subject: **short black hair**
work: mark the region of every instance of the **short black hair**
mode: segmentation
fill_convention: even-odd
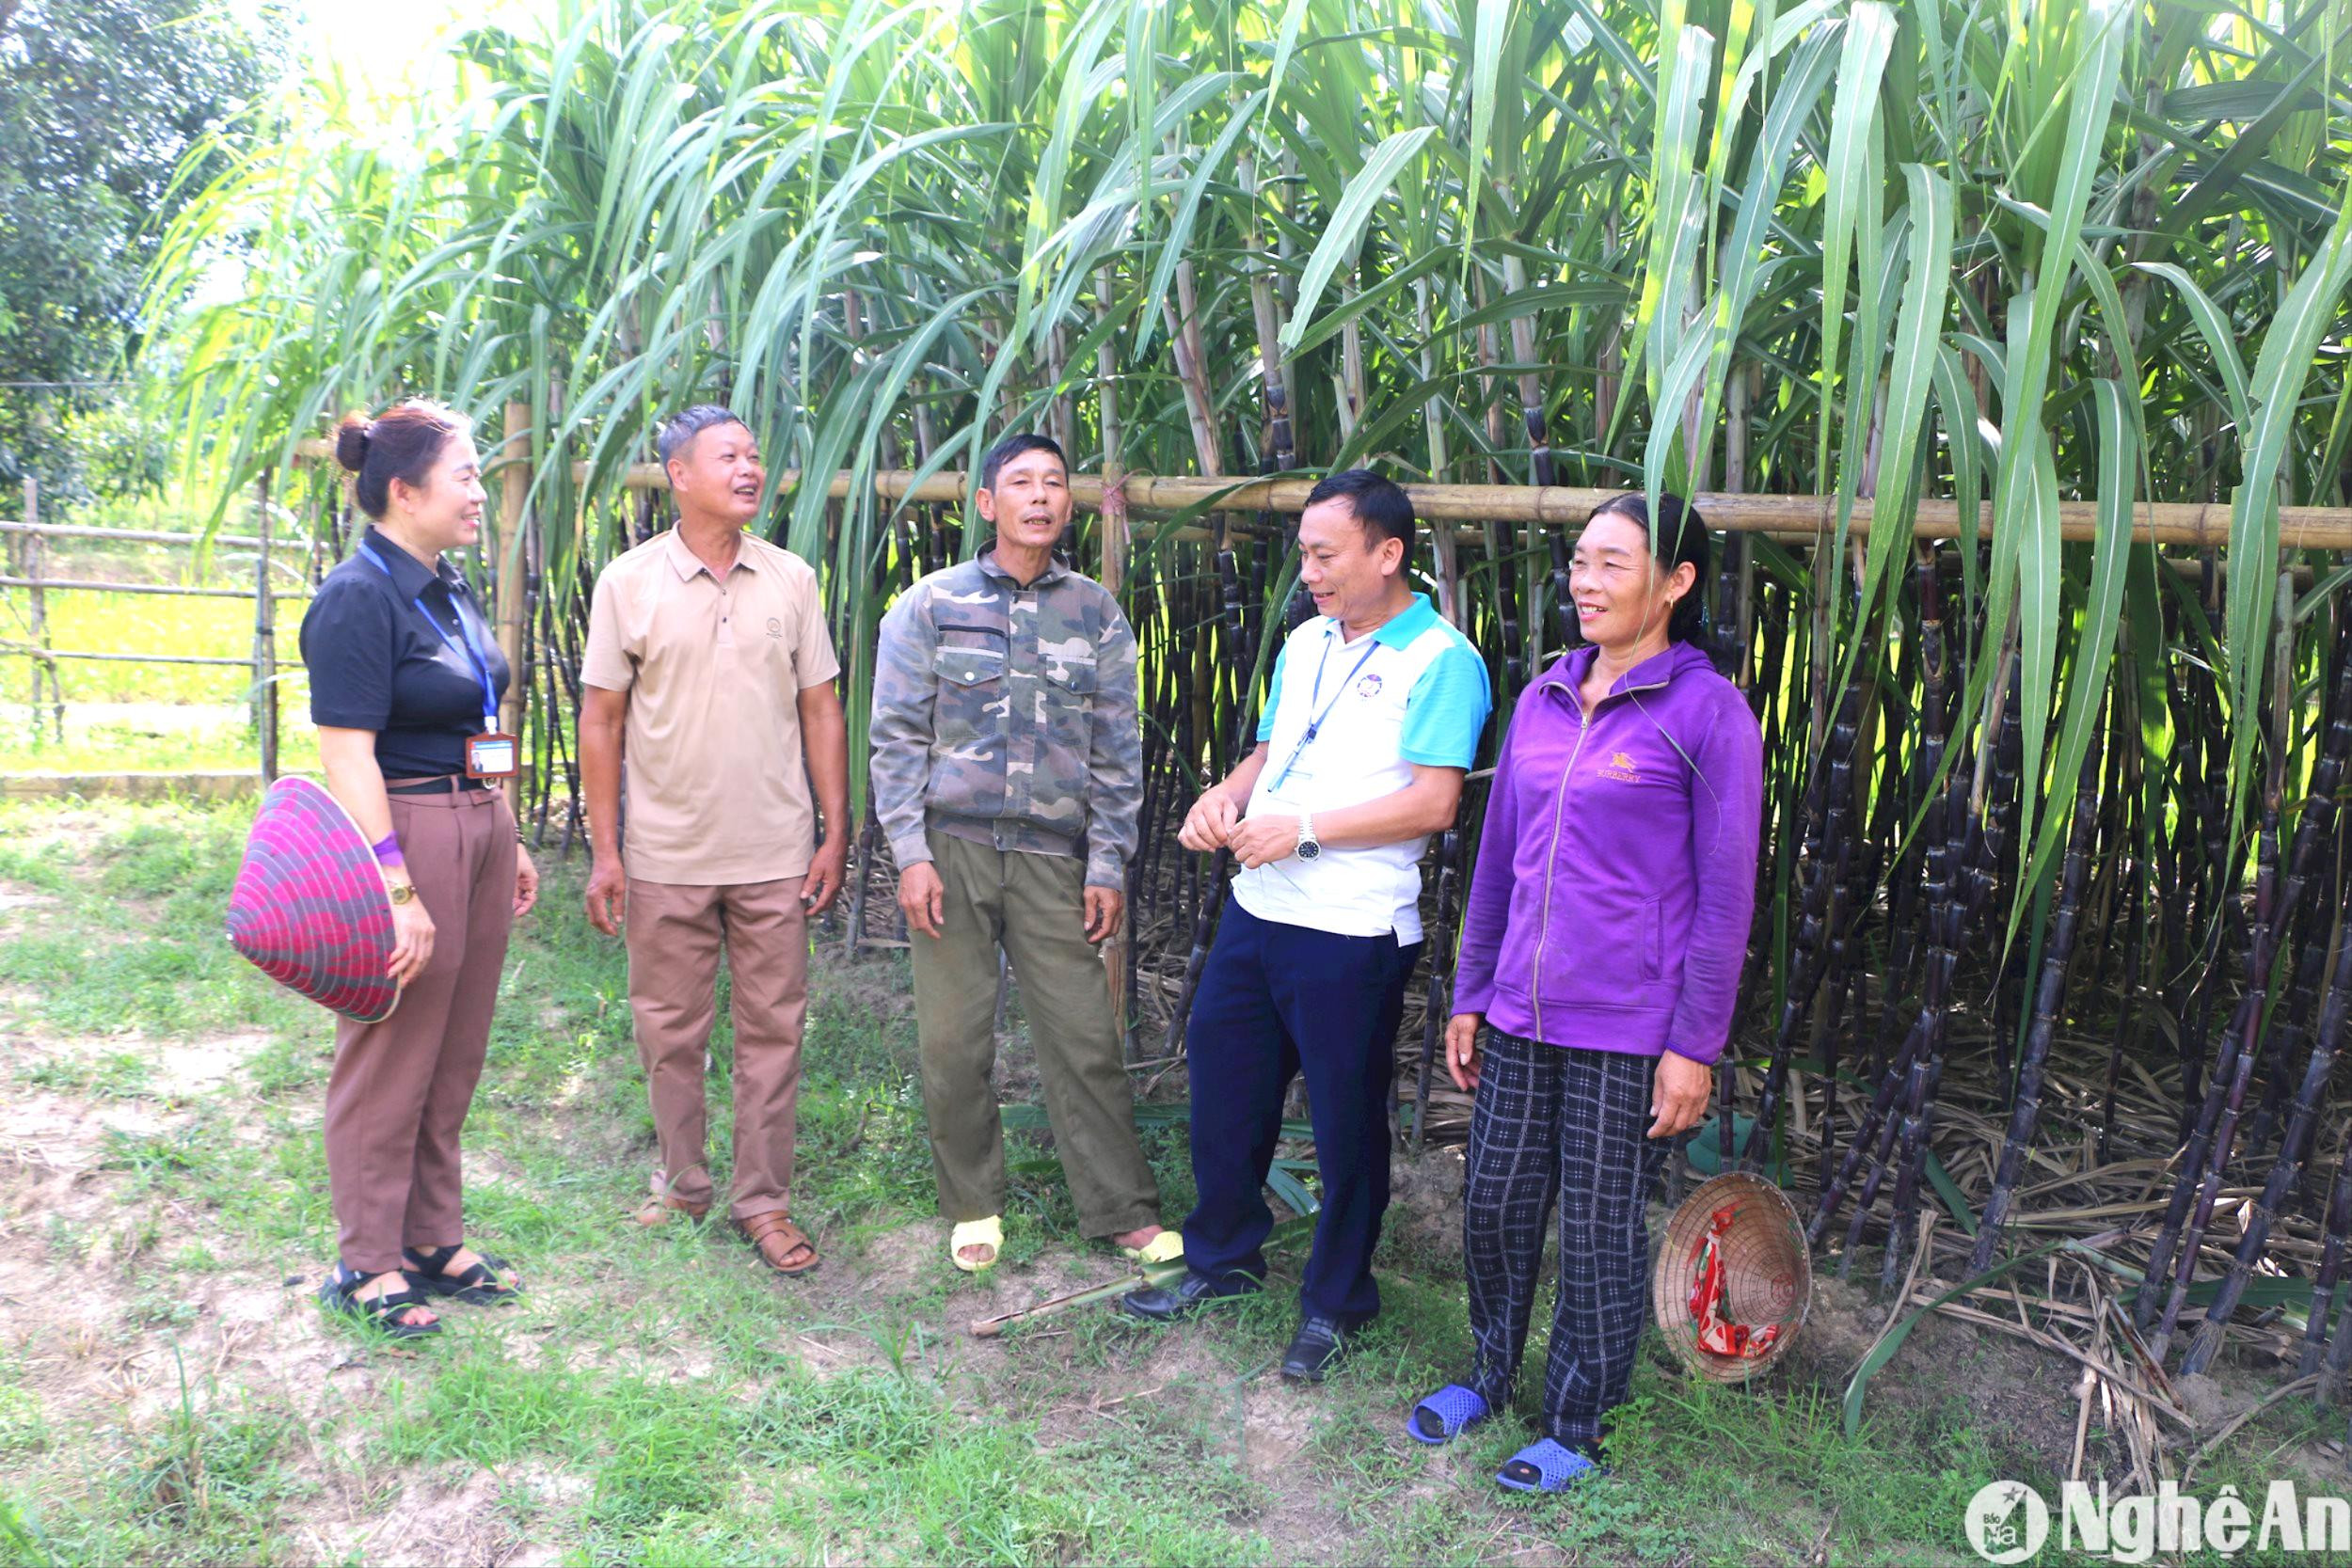
[[[1407,562],[1415,547],[1417,519],[1411,501],[1401,485],[1369,469],[1358,468],[1332,473],[1315,485],[1307,499],[1307,507],[1340,499],[1348,499],[1353,515],[1365,531],[1367,546],[1375,546],[1382,538],[1402,540]]]
[[[1620,515],[1643,528],[1649,538],[1652,553],[1661,573],[1671,574],[1677,566],[1686,562],[1694,565],[1694,586],[1676,602],[1666,628],[1671,641],[1703,644],[1706,637],[1706,598],[1709,588],[1710,535],[1699,510],[1673,493],[1661,493],[1655,522],[1644,493],[1629,492],[1610,499],[1592,514],[1588,523],[1606,515]]]
[[[657,458],[664,467],[697,436],[706,430],[725,424],[740,425],[749,430],[747,421],[723,405],[706,404],[690,406],[664,419],[658,427],[656,440]]]
[[[1029,451],[1050,451],[1061,464],[1066,477],[1069,471],[1068,460],[1058,443],[1049,437],[1032,433],[1014,433],[999,439],[984,455],[979,471],[979,489],[993,491],[1002,465]]]

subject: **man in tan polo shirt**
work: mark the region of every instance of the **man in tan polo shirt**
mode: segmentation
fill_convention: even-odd
[[[765,475],[753,434],[727,409],[702,404],[665,420],[656,441],[679,512],[677,526],[610,562],[596,579],[583,665],[580,752],[594,860],[585,903],[592,925],[610,936],[625,924],[632,1012],[661,1156],[640,1224],[707,1213],[715,1193],[706,1163],[705,1070],[722,947],[733,976],[735,1121],[730,1216],[774,1271],[796,1275],[817,1266],[817,1250],[788,1216],[800,1054],[806,1003],[807,919],[830,906],[843,880],[848,837],[847,736],[834,680],[838,671],[814,572],[802,559],[744,531],[759,514]],[[626,846],[621,833],[623,756],[628,763]],[[811,781],[827,832],[816,845]]]

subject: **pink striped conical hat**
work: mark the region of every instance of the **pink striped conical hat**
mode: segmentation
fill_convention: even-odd
[[[389,1017],[399,1001],[399,988],[386,973],[395,940],[389,896],[371,847],[350,816],[326,790],[304,779],[285,778],[271,786],[257,813],[227,914],[227,932],[237,951],[269,975],[308,999],[365,1023]]]

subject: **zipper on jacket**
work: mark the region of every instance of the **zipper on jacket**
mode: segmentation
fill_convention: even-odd
[[[1585,738],[1597,721],[1603,705],[1613,698],[1664,687],[1669,681],[1659,681],[1605,694],[1586,716],[1574,692],[1569,693],[1580,716],[1580,732],[1555,791],[1553,821],[1544,873],[1544,892],[1536,948],[1531,965],[1528,988],[1536,1040],[1544,1042],[1540,991],[1543,956],[1547,942],[1558,843],[1562,826],[1565,791]]]

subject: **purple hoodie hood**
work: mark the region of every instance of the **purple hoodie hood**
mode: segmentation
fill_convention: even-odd
[[[1718,1060],[1729,1036],[1755,903],[1762,791],[1761,736],[1745,699],[1693,645],[1677,643],[1622,675],[1586,721],[1577,692],[1598,652],[1590,646],[1567,653],[1519,696],[1493,778],[1463,926],[1453,1011],[1485,1014],[1492,1027],[1555,1045],[1655,1056],[1665,1049],[1705,1064]]]

